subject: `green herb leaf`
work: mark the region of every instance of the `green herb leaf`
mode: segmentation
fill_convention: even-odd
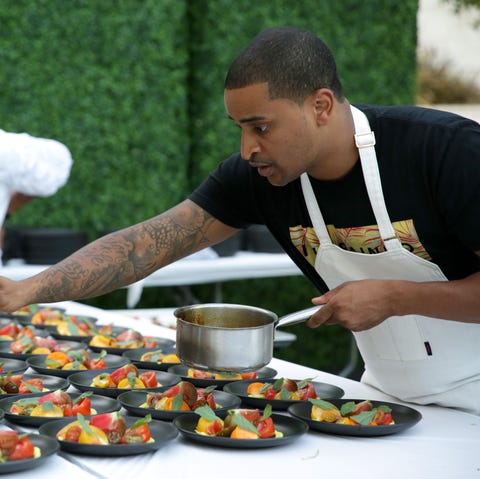
[[[309,398],[308,401],[312,403],[312,404],[321,408],[322,409],[326,410],[335,409],[333,410],[338,410],[337,406],[327,401],[321,399],[315,398]]]
[[[232,422],[242,429],[253,432],[258,434],[258,432],[255,426],[243,416],[239,412],[235,412],[232,419]]]
[[[182,394],[178,394],[173,398],[172,403],[172,409],[175,410],[181,410],[181,407],[184,399]]]
[[[195,411],[195,413],[209,421],[214,421],[220,419],[208,405],[207,405],[199,407]]]

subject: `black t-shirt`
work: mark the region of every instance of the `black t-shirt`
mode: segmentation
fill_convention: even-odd
[[[480,258],[473,252],[480,251],[480,124],[454,114],[418,107],[383,107],[367,105],[357,105],[367,116],[376,138],[376,153],[387,210],[396,232],[405,248],[438,265],[449,280],[462,278],[480,270]],[[265,224],[285,250],[313,283],[321,290],[327,289],[314,269],[311,251],[306,249],[312,229],[312,223],[306,208],[299,178],[283,187],[273,186],[236,153],[222,162],[191,195],[190,199],[221,221],[233,227],[242,228],[252,224]],[[321,211],[333,242],[341,247],[362,253],[376,253],[384,249],[376,233],[376,223],[364,183],[360,161],[345,177],[337,181],[320,181],[310,178]],[[303,234],[307,240],[297,240]]]

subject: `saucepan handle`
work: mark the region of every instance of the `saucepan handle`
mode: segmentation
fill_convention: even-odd
[[[292,313],[286,315],[278,319],[276,323],[276,327],[283,326],[291,325],[303,322],[307,320],[323,306],[321,305],[319,306],[315,306],[305,309]]]

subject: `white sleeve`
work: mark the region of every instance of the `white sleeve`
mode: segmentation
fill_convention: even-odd
[[[15,191],[26,195],[44,197],[52,195],[67,182],[73,161],[69,149],[64,145],[56,140],[33,137],[25,133],[10,133],[0,130],[0,182],[11,192]]]

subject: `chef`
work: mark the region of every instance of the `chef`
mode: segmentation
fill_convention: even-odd
[[[251,224],[265,224],[303,273],[322,292],[311,301],[320,307],[307,322],[312,327],[335,323],[353,331],[366,366],[362,380],[397,398],[420,404],[436,404],[480,414],[480,277],[480,127],[476,122],[451,114],[423,108],[351,105],[345,96],[331,51],[314,33],[294,28],[280,27],[263,31],[234,59],[225,79],[224,97],[227,114],[241,131],[240,151],[225,159],[187,199],[156,217],[100,238],[46,271],[18,283],[0,277],[0,309],[11,311],[26,303],[71,300],[103,294],[139,280],[163,266],[227,238]]]

